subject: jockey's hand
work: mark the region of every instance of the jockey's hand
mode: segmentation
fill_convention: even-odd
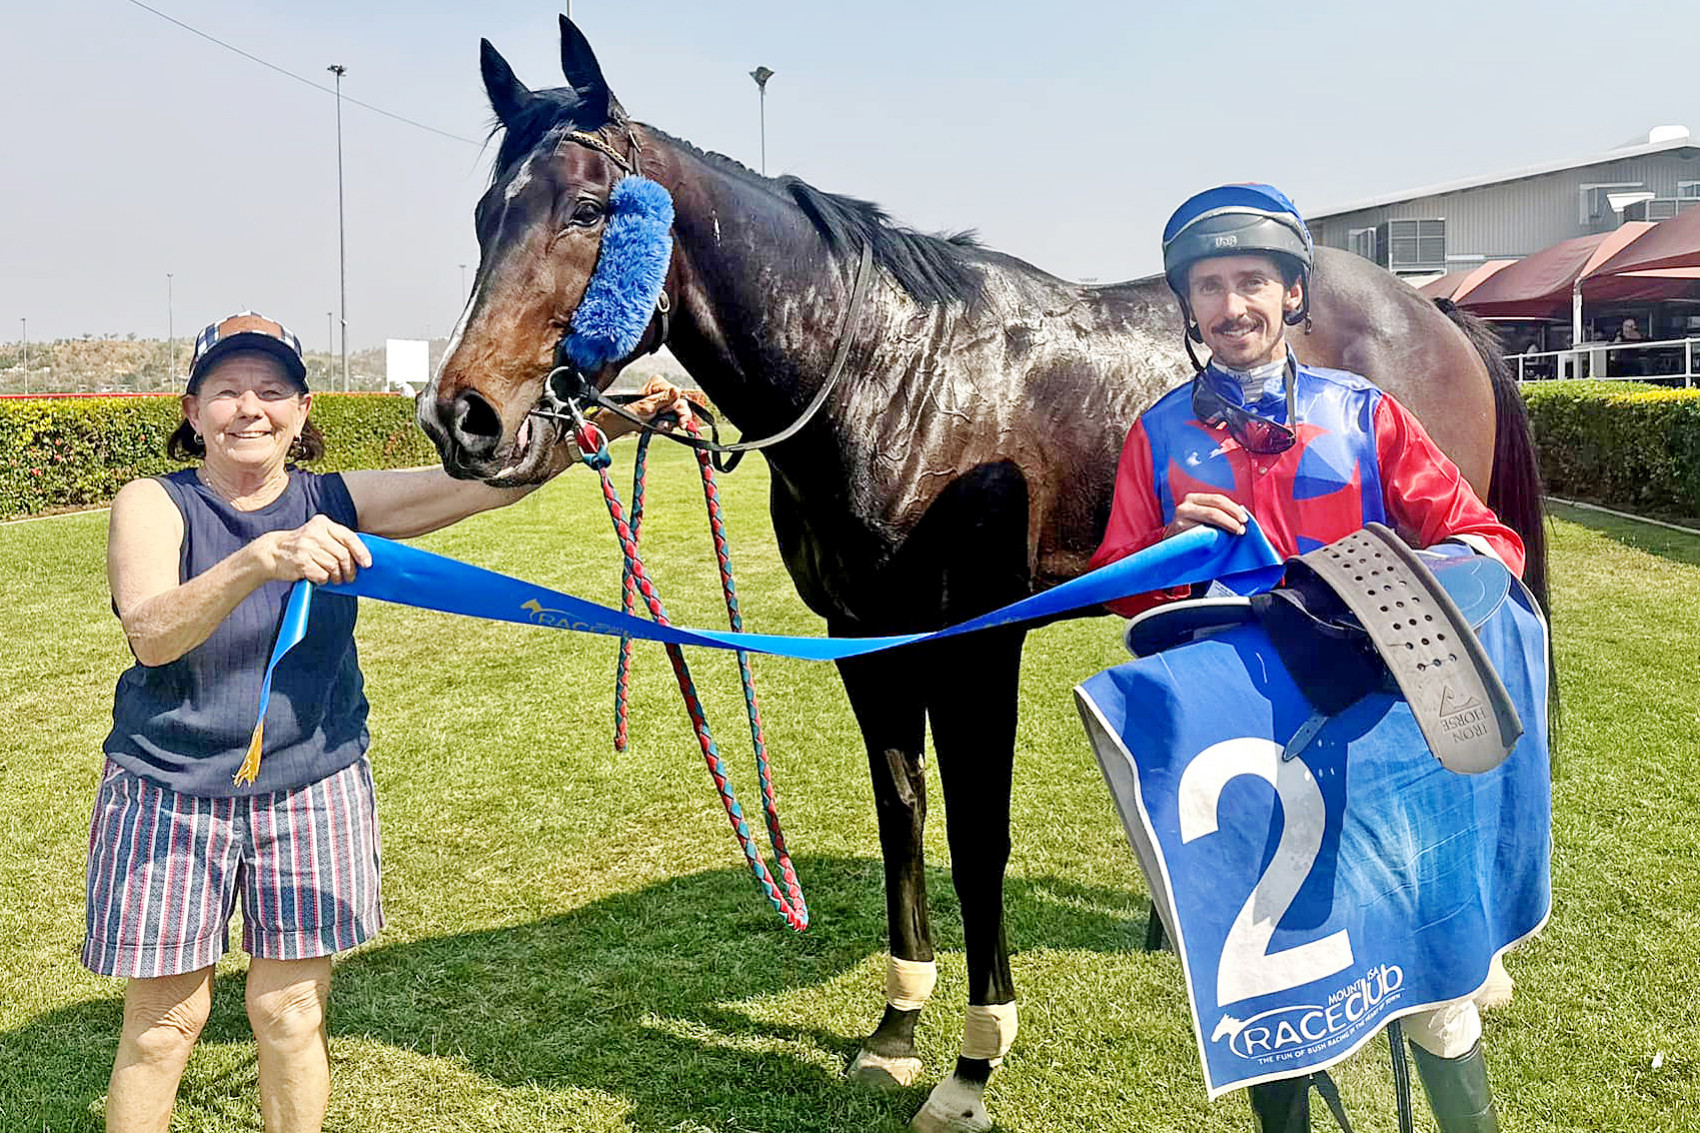
[[[1249,514],[1243,506],[1227,496],[1215,493],[1189,493],[1176,506],[1173,519],[1164,530],[1164,537],[1168,538],[1195,527],[1203,525],[1211,526],[1233,534],[1243,534]]]

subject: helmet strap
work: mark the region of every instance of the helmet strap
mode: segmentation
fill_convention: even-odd
[[[1192,328],[1196,324],[1189,324],[1189,333],[1183,337],[1183,343],[1185,350],[1197,373],[1202,373],[1206,365],[1200,361],[1194,349],[1194,338],[1191,332]]]
[[[1283,320],[1287,326],[1296,326],[1303,324],[1308,335],[1311,331],[1312,327],[1310,316],[1310,290],[1308,273],[1301,273],[1300,277],[1301,295],[1301,302],[1299,307],[1293,311],[1284,313]]]

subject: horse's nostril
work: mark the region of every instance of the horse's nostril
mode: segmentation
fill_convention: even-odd
[[[494,408],[486,399],[475,391],[465,390],[456,397],[450,407],[450,430],[452,437],[468,456],[479,458],[488,457],[495,451],[502,437],[503,427],[501,420]]]

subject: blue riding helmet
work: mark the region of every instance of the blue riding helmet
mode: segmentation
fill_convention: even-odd
[[[1165,227],[1162,243],[1165,275],[1170,286],[1186,307],[1187,269],[1196,261],[1217,256],[1241,254],[1266,254],[1291,263],[1304,285],[1304,306],[1286,317],[1291,326],[1304,320],[1309,301],[1309,278],[1314,256],[1314,243],[1296,206],[1280,191],[1266,184],[1221,185],[1194,195],[1176,210]]]

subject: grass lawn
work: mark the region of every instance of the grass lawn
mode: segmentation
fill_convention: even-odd
[[[882,1005],[884,902],[865,756],[831,667],[759,658],[756,662],[788,831],[815,922],[803,936],[786,930],[748,878],[701,764],[660,649],[640,647],[630,752],[611,753],[612,642],[371,604],[363,606],[359,638],[373,706],[373,761],[381,802],[388,929],[337,967],[331,1030],[333,1130],[900,1130],[926,1093],[867,1094],[844,1083],[843,1066]],[[1700,539],[1567,511],[1553,525],[1566,743],[1555,793],[1555,911],[1547,930],[1510,959],[1518,998],[1487,1022],[1489,1058],[1506,1130],[1692,1130],[1700,1103],[1700,829],[1700,710],[1695,695]],[[1004,1130],[1249,1130],[1243,1094],[1207,1104],[1175,956],[1143,953],[1145,892],[1071,705],[1070,686],[1121,657],[1110,619],[1055,624],[1030,638],[1025,672],[1008,915],[1022,1033],[988,1097]],[[115,679],[129,658],[103,582],[104,514],[0,527],[0,1131],[97,1129],[120,1017],[121,986],[78,967],[87,825]],[[618,601],[617,552],[591,478],[580,470],[518,505],[424,540],[426,546],[607,602]],[[174,1129],[258,1129],[254,1057],[239,994],[245,956],[223,962],[213,1015],[181,1090]],[[722,624],[700,500],[684,453],[656,453],[647,532],[655,575],[677,621]],[[756,460],[723,483],[747,624],[761,631],[820,633],[790,587],[766,525],[765,468]],[[918,1034],[933,1079],[949,1070],[959,1040],[966,979],[940,815],[929,852],[942,981]],[[697,657],[699,680],[749,806],[755,777],[740,739],[738,686],[728,657]],[[1384,1045],[1373,1045],[1337,1073],[1359,1129],[1393,1130]]]

